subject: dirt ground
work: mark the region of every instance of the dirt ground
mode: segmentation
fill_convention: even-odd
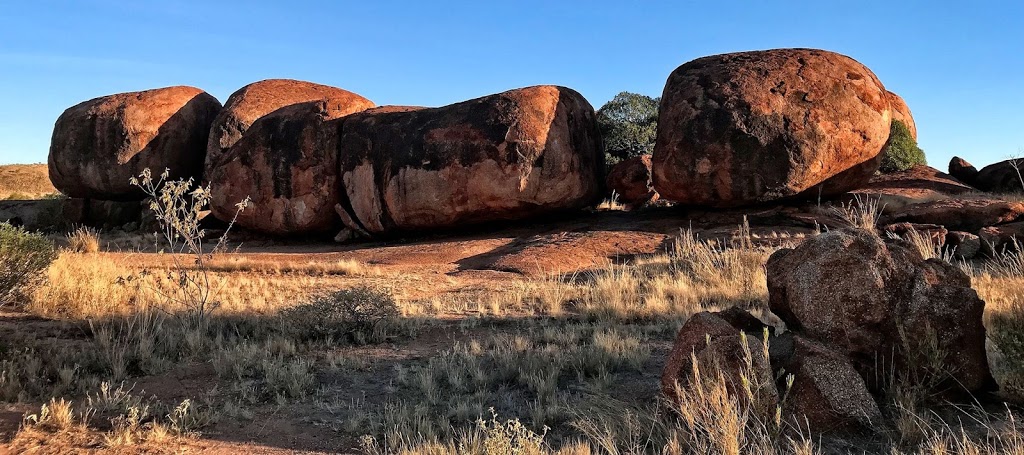
[[[573,219],[554,219],[498,226],[492,225],[451,233],[414,236],[344,246],[320,239],[307,241],[262,239],[240,233],[227,256],[265,263],[305,261],[309,262],[356,261],[374,268],[373,276],[349,277],[324,282],[324,286],[344,287],[368,280],[384,281],[395,287],[397,294],[408,300],[429,299],[450,303],[476,293],[498,290],[513,281],[536,276],[576,274],[613,264],[626,263],[640,256],[665,252],[682,229],[692,229],[702,237],[728,239],[742,229],[745,216],[754,240],[768,243],[812,233],[815,221],[822,225],[836,221],[811,210],[771,207],[760,211],[730,212],[700,212],[669,208],[652,210],[640,218],[624,212],[597,212]],[[315,353],[318,358],[360,359],[343,368],[316,371],[317,401],[339,403],[365,403],[367,407],[390,400],[416,400],[415,392],[396,385],[396,370],[420,364],[446,350],[500,333],[514,333],[542,328],[534,323],[497,319],[467,323],[473,310],[441,312],[422,325],[415,336],[368,346],[337,346]],[[175,451],[195,453],[245,453],[344,452],[356,449],[353,429],[341,430],[345,415],[333,406],[306,401],[260,404],[249,408],[250,418],[223,418]],[[161,375],[131,378],[132,390],[140,394],[151,394],[166,402],[212,395],[220,383],[210,362],[183,363]],[[657,380],[665,356],[670,348],[676,327],[670,327],[644,339],[650,354],[641,370],[614,375],[612,388],[620,397],[631,396],[641,402],[657,397]],[[0,332],[30,331],[45,338],[73,343],[85,337],[81,323],[43,319],[11,312],[0,314]],[[7,406],[0,413],[0,435],[8,440],[16,432],[25,414],[38,411],[40,403],[30,402]],[[169,256],[135,251],[108,254],[124,256],[139,267],[166,265]],[[572,324],[571,319],[544,321],[543,326]]]

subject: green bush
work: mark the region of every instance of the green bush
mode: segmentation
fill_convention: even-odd
[[[881,173],[889,173],[907,170],[914,166],[927,164],[924,152],[918,145],[907,126],[901,121],[896,120],[891,123],[890,137],[882,153],[883,157],[880,169]]]
[[[306,339],[335,339],[344,338],[359,344],[382,341],[387,338],[387,330],[399,317],[401,313],[397,304],[391,294],[385,290],[364,286],[337,291],[314,298],[312,302],[291,308],[281,312],[285,328],[291,335]]]
[[[19,227],[15,227],[8,223],[0,223],[0,262],[3,266],[0,270],[0,306],[15,303],[23,303],[29,292],[44,279],[45,271],[56,257],[56,249],[51,241],[39,234],[28,232]]]

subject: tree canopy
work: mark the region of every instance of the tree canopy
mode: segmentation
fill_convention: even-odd
[[[655,145],[660,98],[653,98],[644,95],[628,92],[621,92],[597,111],[597,119],[600,129],[606,154],[612,159],[617,161],[652,152]]]

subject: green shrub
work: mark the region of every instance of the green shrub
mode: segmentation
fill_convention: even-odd
[[[0,223],[0,262],[3,266],[0,270],[0,306],[13,303],[22,303],[30,291],[43,280],[46,269],[56,257],[56,251],[53,243],[40,234],[28,232],[19,227],[15,227],[8,223]]]
[[[907,170],[914,166],[927,164],[924,152],[918,145],[907,126],[901,121],[896,120],[891,123],[890,137],[882,153],[883,157],[880,169],[881,173],[889,173]]]
[[[345,338],[356,343],[361,343],[381,341],[387,337],[386,331],[399,317],[401,313],[397,304],[391,294],[385,290],[364,286],[337,291],[314,298],[312,302],[291,308],[282,312],[285,329],[293,335],[307,339],[334,339]]]

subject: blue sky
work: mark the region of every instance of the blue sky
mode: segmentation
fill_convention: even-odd
[[[340,87],[362,94],[379,104],[442,105],[518,87],[540,84],[560,84],[579,90],[596,108],[623,90],[658,96],[670,71],[699,56],[735,51],[784,47],[814,47],[845,53],[870,67],[889,89],[905,97],[918,123],[920,142],[933,166],[944,169],[951,155],[960,155],[980,166],[1024,151],[1024,2],[874,1],[849,2],[629,1],[430,2],[366,1],[229,1],[0,0],[0,163],[45,162],[53,123],[64,109],[86,99],[107,94],[173,85],[191,85],[203,88],[221,100],[246,83],[267,78],[296,78]]]

